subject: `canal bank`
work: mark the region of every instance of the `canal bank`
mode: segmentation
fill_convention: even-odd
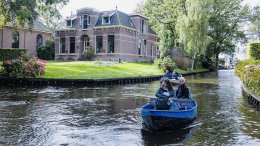
[[[243,84],[242,83],[243,95],[243,96],[247,98],[248,100],[249,101],[254,104],[258,106],[260,106],[260,96],[253,92]]]
[[[44,85],[59,86],[63,85],[68,86],[93,86],[112,85],[128,84],[137,83],[149,82],[153,81],[158,80],[164,75],[157,75],[155,76],[135,77],[112,78],[108,79],[70,79],[50,78],[0,78],[0,85],[3,86],[21,85],[25,86]],[[182,76],[186,76],[205,73],[211,72],[208,70],[204,71],[200,71],[187,73],[183,73]]]

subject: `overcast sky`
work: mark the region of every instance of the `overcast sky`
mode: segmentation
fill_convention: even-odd
[[[70,0],[70,2],[60,11],[63,17],[69,16],[72,13],[70,12],[76,13],[76,10],[85,7],[91,7],[96,9],[100,11],[111,10],[115,10],[117,5],[118,10],[119,10],[126,13],[132,13],[133,10],[138,2],[142,0]]]
[[[61,10],[60,11],[62,15],[64,18],[70,15],[72,13],[70,12],[76,13],[76,10],[85,7],[91,7],[101,11],[110,10],[114,10],[116,7],[117,5],[118,10],[122,11],[126,13],[132,13],[133,10],[138,2],[142,1],[140,0],[70,0],[70,2]],[[245,3],[249,4],[250,6],[254,6],[258,4],[260,4],[260,0],[245,0]]]

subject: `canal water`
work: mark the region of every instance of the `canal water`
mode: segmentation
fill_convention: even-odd
[[[242,97],[240,79],[234,75],[234,71],[230,70],[225,70],[216,72],[186,77],[187,83],[191,90],[193,97],[198,101],[198,115],[196,121],[189,127],[173,132],[150,133],[142,128],[142,120],[139,114],[140,107],[147,103],[150,97],[153,97],[155,92],[159,86],[159,81],[148,83],[108,86],[91,88],[83,87],[39,87],[35,88],[31,87],[0,87],[0,145],[63,145],[110,146],[161,145],[256,145],[260,145],[260,112],[256,107],[250,105],[246,99]]]

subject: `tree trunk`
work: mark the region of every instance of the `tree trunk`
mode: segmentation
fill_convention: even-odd
[[[219,53],[216,53],[216,67],[215,65],[216,69],[218,69],[218,65],[219,57]]]

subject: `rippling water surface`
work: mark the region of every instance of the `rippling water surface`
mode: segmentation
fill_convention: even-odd
[[[241,81],[235,76],[233,71],[219,71],[219,72],[186,77],[187,84],[190,88],[193,96],[198,102],[198,117],[194,124],[184,129],[172,132],[150,133],[142,128],[142,120],[139,114],[140,109],[154,94],[159,85],[158,81],[150,83],[109,86],[91,88],[83,87],[42,87],[38,88],[28,87],[0,87],[0,145],[93,145],[97,146],[110,145],[122,145],[126,146],[141,145],[170,145],[174,144],[195,145],[260,145],[260,111],[249,104],[241,95]]]

